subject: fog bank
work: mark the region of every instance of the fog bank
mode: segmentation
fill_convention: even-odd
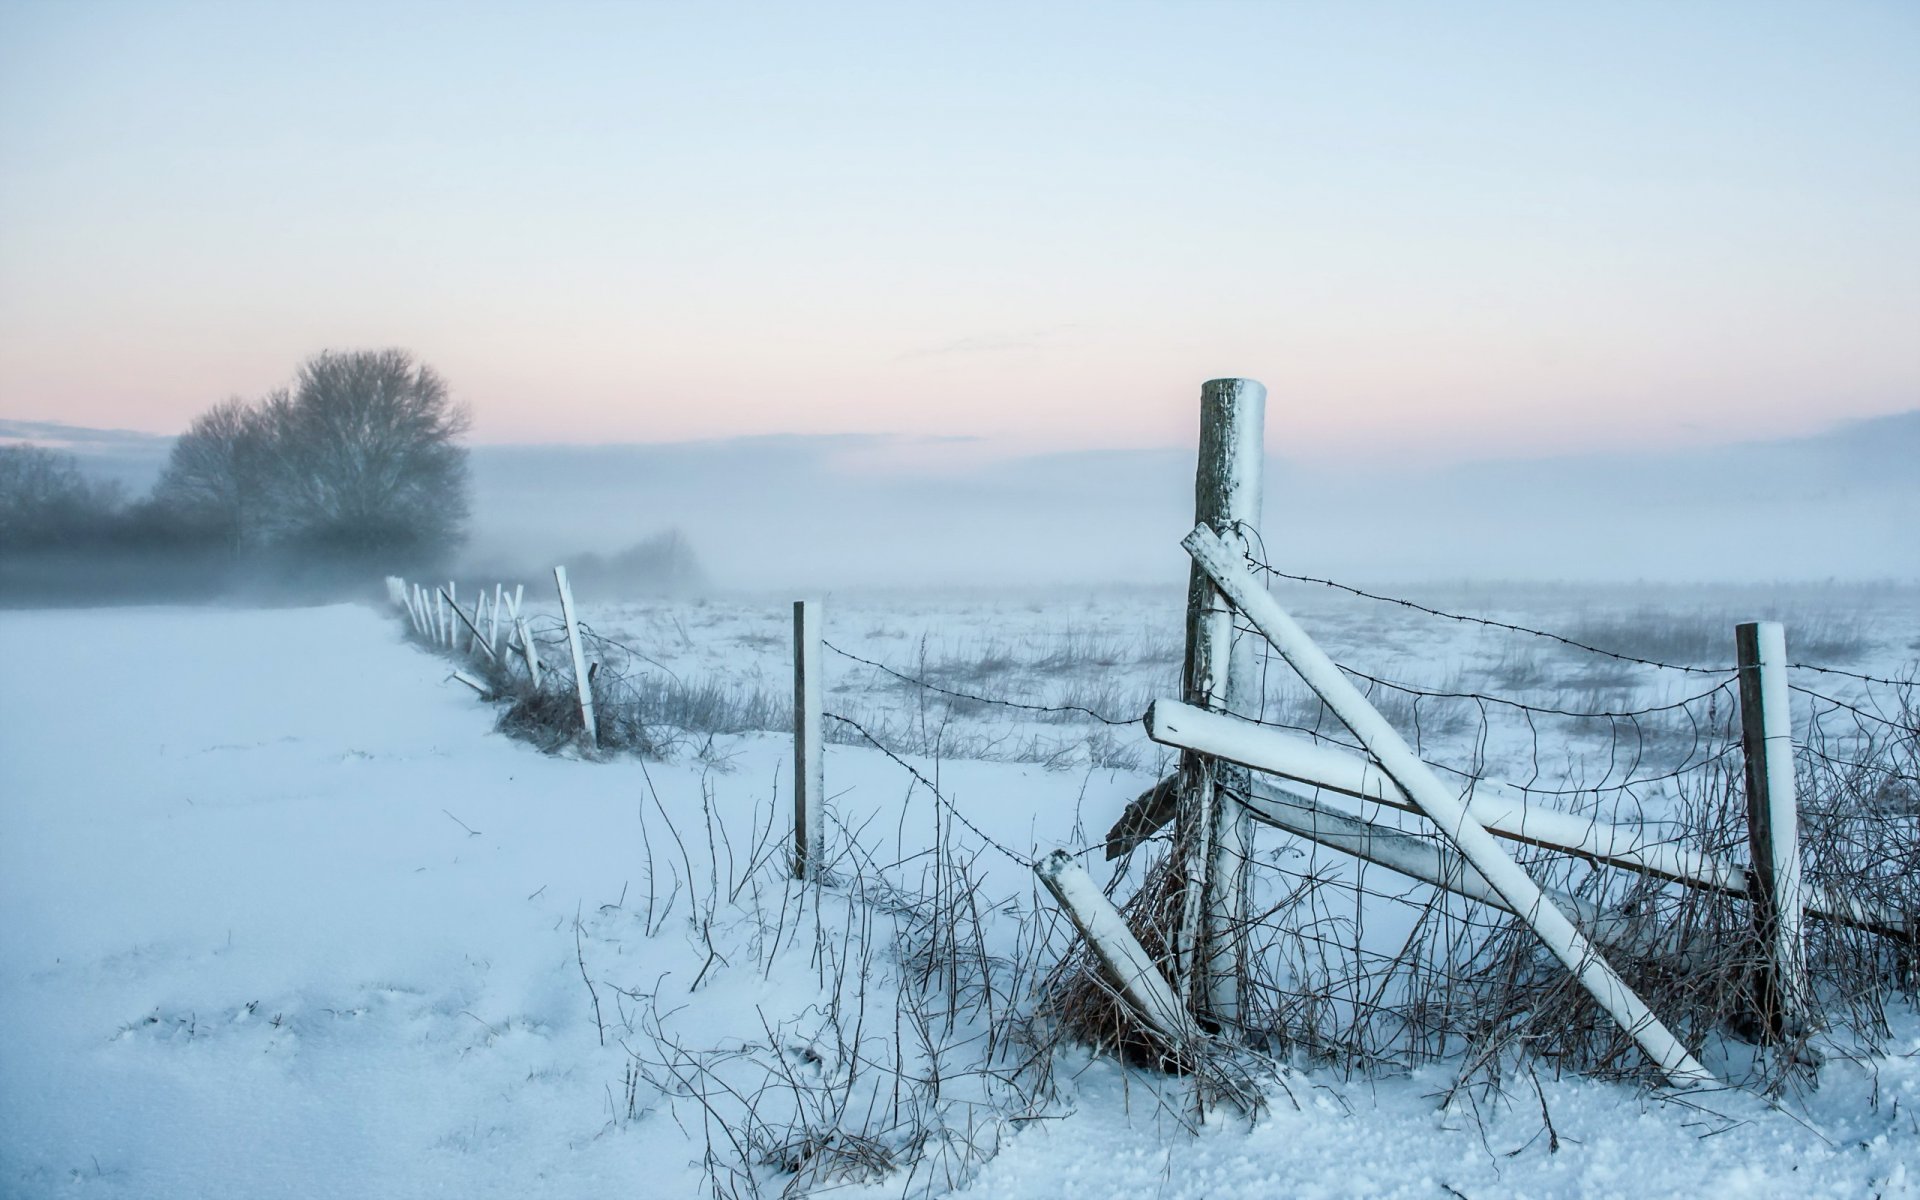
[[[612,550],[662,528],[683,530],[715,583],[724,586],[1048,585],[1098,582],[1165,583],[1185,577],[1179,539],[1192,525],[1192,450],[1069,453],[973,463],[937,444],[844,436],[754,438],[681,444],[592,447],[493,446],[475,450],[475,551],[554,556],[578,549]],[[1661,582],[1916,579],[1920,568],[1920,411],[1850,424],[1814,437],[1704,449],[1470,463],[1425,469],[1383,462],[1269,459],[1263,531],[1270,560],[1288,570],[1360,580],[1485,579]]]
[[[719,589],[1178,583],[1187,568],[1177,540],[1191,527],[1193,450],[1105,451],[993,458],[976,444],[837,434],[610,446],[480,446],[473,449],[474,509],[469,562],[545,564],[584,552],[611,554],[667,529],[684,533],[712,585]],[[1359,581],[1471,579],[1712,582],[1920,580],[1920,411],[1846,424],[1809,437],[1698,449],[1492,461],[1424,467],[1400,460],[1270,458],[1263,529],[1270,560],[1286,569]],[[0,438],[24,438],[75,452],[85,469],[143,491],[163,462],[171,439],[40,422],[0,421]]]

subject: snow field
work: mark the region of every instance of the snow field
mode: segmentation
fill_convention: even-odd
[[[769,734],[718,737],[702,757],[591,763],[543,754],[491,733],[492,713],[446,679],[447,664],[404,645],[397,622],[357,607],[251,612],[165,609],[0,614],[0,1195],[259,1196],[701,1196],[716,1179],[745,1193],[750,1180],[708,1159],[733,1099],[668,1096],[676,1062],[687,1077],[762,1089],[764,1134],[775,1141],[806,1096],[828,1094],[859,1061],[899,1052],[923,1077],[930,1060],[958,1081],[936,1098],[905,1092],[918,1124],[944,1132],[919,1146],[925,1164],[842,1194],[894,1195],[967,1179],[975,1153],[997,1152],[967,1185],[974,1195],[1912,1195],[1920,1022],[1898,1010],[1894,1053],[1865,1063],[1829,1062],[1814,1090],[1778,1109],[1738,1091],[1673,1102],[1591,1080],[1435,1105],[1451,1081],[1442,1071],[1375,1082],[1320,1067],[1291,1078],[1267,1120],[1248,1130],[1217,1116],[1193,1137],[1179,1084],[1064,1051],[1053,1063],[1052,1090],[1018,1098],[971,1075],[981,1064],[981,1025],[963,1005],[950,1031],[894,1034],[898,1014],[941,1015],[939,991],[900,1003],[928,911],[908,898],[830,892],[812,909],[804,891],[781,883],[778,856],[789,746]],[[829,609],[829,637],[888,663],[927,633],[934,661],[1014,645],[1004,678],[988,672],[978,690],[1000,695],[1007,677],[1063,689],[1095,671],[1043,665],[1045,639],[1063,627],[1106,631],[1128,661],[1091,664],[1142,688],[1166,665],[1147,652],[1166,597],[1128,594],[1083,605],[933,605],[916,614],[891,601]],[[949,823],[885,756],[855,746],[828,747],[828,786],[843,830],[855,829],[876,863],[922,853],[938,839],[966,862],[994,978],[1010,991],[1042,928],[1030,918],[1035,888],[1022,866]],[[913,759],[991,837],[1024,852],[1086,844],[1157,774],[1153,749],[1114,766],[1085,750],[1037,762]],[[785,687],[784,606],[593,610],[607,631],[643,639],[668,667]],[[884,1151],[894,1102],[872,1062],[848,1094]],[[900,710],[900,691],[851,675],[827,705]],[[919,729],[1016,743],[978,717],[929,711]],[[935,891],[923,858],[892,877]],[[751,1180],[775,1195],[791,1181],[761,1166]],[[1087,735],[1029,722],[1031,737]]]

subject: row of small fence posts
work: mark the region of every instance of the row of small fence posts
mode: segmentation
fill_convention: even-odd
[[[1228,738],[1207,746],[1149,715],[1149,735],[1181,751],[1171,815],[1181,914],[1165,964],[1157,964],[1096,882],[1064,851],[1046,856],[1035,870],[1084,938],[1103,972],[1149,1026],[1176,1049],[1211,1030],[1230,1031],[1239,1024],[1252,818],[1362,856],[1351,828],[1388,841],[1396,836],[1366,822],[1313,813],[1348,832],[1343,841],[1323,835],[1319,821],[1288,823],[1255,803],[1250,767],[1377,801],[1422,812],[1457,847],[1466,863],[1415,874],[1429,883],[1482,900],[1517,915],[1674,1082],[1699,1082],[1709,1076],[1628,987],[1551,896],[1492,839],[1515,831],[1481,824],[1253,578],[1242,561],[1257,538],[1263,494],[1265,388],[1251,379],[1227,378],[1203,384],[1190,577],[1182,683],[1183,705],[1229,718],[1256,718],[1263,695],[1252,640],[1234,638],[1235,612],[1250,620],[1353,733],[1391,784],[1347,784],[1277,762],[1280,748],[1227,751]],[[1784,630],[1777,622],[1739,624],[1736,631],[1750,854],[1747,870],[1683,852],[1665,854],[1593,821],[1584,832],[1540,835],[1539,809],[1525,840],[1698,887],[1745,895],[1766,957],[1753,983],[1758,1027],[1772,1039],[1802,1027],[1808,995]],[[824,873],[819,605],[801,600],[794,605],[794,873],[817,881]],[[1885,933],[1905,920],[1822,895],[1815,910],[1830,918]],[[1462,885],[1466,865],[1479,877],[1470,890]],[[1405,871],[1409,860],[1369,859]]]
[[[481,654],[510,671],[516,652],[535,691],[541,686],[543,666],[524,611],[524,585],[516,585],[510,593],[499,583],[490,592],[481,587],[469,611],[461,609],[457,584],[451,581],[432,589],[389,575],[385,580],[390,601],[407,612],[416,633],[449,653]],[[564,565],[553,569],[573,671],[584,737],[590,749],[598,747],[598,728],[591,682],[570,584]],[[453,678],[487,697],[491,690],[484,682],[456,669]],[[501,645],[502,613],[506,613],[506,643]]]

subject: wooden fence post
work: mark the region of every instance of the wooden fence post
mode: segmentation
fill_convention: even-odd
[[[1095,960],[1108,982],[1125,996],[1143,1020],[1176,1050],[1184,1049],[1201,1040],[1202,1032],[1174,993],[1153,960],[1099,886],[1065,851],[1057,850],[1035,865],[1035,872],[1087,942]]]
[[[794,655],[794,785],[794,877],[819,881],[824,869],[824,815],[823,732],[820,661],[821,624],[819,602],[802,600],[793,603]]]
[[[597,749],[597,727],[588,670],[578,629],[573,598],[564,566],[555,566],[554,571],[575,677],[585,735],[589,747]]]
[[[1214,1021],[1229,1025],[1238,1022],[1250,820],[1242,807],[1220,794],[1227,789],[1245,791],[1246,769],[1195,754],[1183,755],[1176,842],[1185,882],[1180,928],[1175,939],[1176,973],[1182,1000]],[[1203,384],[1194,517],[1237,548],[1245,549],[1247,532],[1257,528],[1262,508],[1265,388],[1253,380],[1226,377]],[[1190,575],[1183,691],[1187,703],[1249,716],[1257,715],[1259,678],[1253,663],[1253,642],[1234,648],[1233,611],[1205,571],[1195,564]]]
[[[403,582],[402,587],[402,602],[409,615],[412,627],[417,636],[425,636],[426,628],[417,597],[417,585],[410,589]]]
[[[1765,950],[1765,964],[1754,973],[1756,1015],[1762,1038],[1775,1041],[1801,1030],[1808,994],[1803,933],[1804,896],[1797,836],[1797,813],[1784,628],[1778,621],[1737,624],[1736,637],[1752,883],[1749,894],[1753,926]]]
[[[1385,772],[1479,872],[1513,912],[1519,913],[1549,950],[1677,1086],[1708,1082],[1713,1078],[1644,1003],[1522,867],[1502,850],[1485,827],[1472,817],[1457,792],[1441,780],[1246,568],[1240,550],[1202,524],[1182,541],[1194,559],[1318,696]]]
[[[532,688],[537,692],[541,684],[541,674],[540,659],[534,645],[526,619],[516,615],[514,619],[514,627],[521,642]]]

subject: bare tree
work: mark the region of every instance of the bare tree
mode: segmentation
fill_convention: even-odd
[[[455,440],[470,427],[467,410],[452,403],[442,377],[401,349],[322,353],[301,365],[292,395],[271,396],[257,411],[264,428],[263,524],[283,543],[316,551],[357,556],[430,555],[449,549],[463,537],[468,512],[466,451]]]
[[[254,405],[233,397],[200,414],[176,444],[154,496],[158,507],[198,537],[220,540],[233,549],[245,546],[324,557],[420,564],[454,547],[463,536],[468,510],[466,453],[456,440],[469,426],[466,410],[452,403],[442,377],[401,349],[323,353],[301,364],[293,389],[274,392]]]
[[[53,547],[101,538],[111,533],[109,526],[123,499],[117,487],[93,482],[82,476],[75,457],[30,444],[0,446],[0,548]]]
[[[256,408],[233,396],[198,416],[175,444],[154,493],[155,501],[235,548],[261,533],[267,461],[266,444],[271,432],[265,414],[285,401],[283,392]]]

